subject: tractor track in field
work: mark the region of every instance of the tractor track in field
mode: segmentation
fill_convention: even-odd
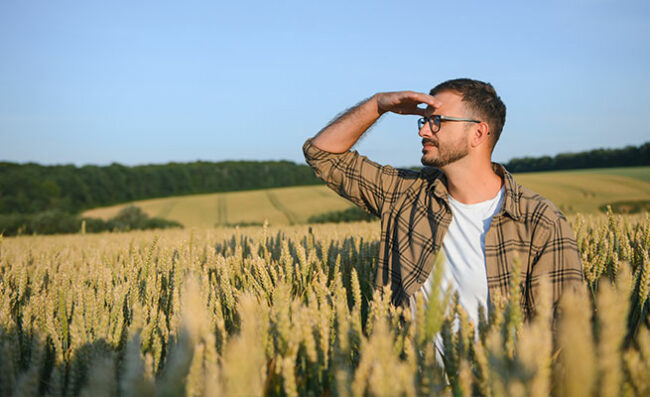
[[[291,225],[297,224],[298,220],[295,214],[290,210],[278,199],[276,195],[267,189],[266,194],[272,206],[282,213],[288,220]]]
[[[168,203],[167,202],[156,215],[156,217],[166,219],[169,214],[170,214],[171,210],[175,207],[178,202],[177,200],[173,200]]]
[[[227,225],[228,221],[227,216],[227,204],[226,197],[223,195],[219,195],[217,201],[218,210],[217,213],[217,224],[220,225]]]

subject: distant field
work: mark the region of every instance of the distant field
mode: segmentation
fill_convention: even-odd
[[[225,225],[262,223],[266,220],[273,225],[297,224],[306,222],[310,216],[330,211],[343,210],[353,205],[341,198],[325,186],[300,186],[292,187],[236,192],[181,196],[132,202],[150,216],[163,218],[177,221],[188,227],[211,227],[217,225]],[[126,204],[88,210],[82,215],[107,219],[117,214]]]
[[[639,166],[637,167],[622,167],[608,168],[588,169],[576,170],[560,171],[556,171],[544,172],[547,173],[553,173],[560,172],[558,173],[577,174],[596,174],[613,175],[626,176],[637,179],[650,182],[650,166]]]
[[[587,213],[598,212],[598,207],[604,204],[620,201],[650,200],[650,167],[634,167],[624,168],[573,170],[515,174],[515,179],[521,184],[553,201],[563,212],[572,213],[580,212]]]
[[[217,225],[247,224],[262,223],[266,220],[273,225],[305,223],[310,216],[326,212],[346,209],[352,204],[338,196],[325,186],[301,186],[262,190],[182,196],[139,201],[132,203],[143,209],[148,215],[177,221],[188,227],[211,227]],[[620,201],[650,200],[650,167],[596,169],[515,174],[515,178],[519,183],[551,200],[565,213],[596,213],[600,205]],[[82,215],[106,219],[112,217],[127,204],[88,210]]]

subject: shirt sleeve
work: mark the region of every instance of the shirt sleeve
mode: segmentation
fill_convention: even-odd
[[[549,279],[552,287],[553,305],[555,313],[562,294],[569,289],[577,290],[585,288],[582,265],[574,233],[565,217],[558,212],[548,228],[547,236],[537,256],[532,268],[533,296],[535,296],[537,280],[543,277]]]
[[[414,178],[417,174],[413,171],[396,169],[392,167],[380,165],[354,151],[348,151],[340,154],[327,152],[320,149],[313,145],[311,137],[304,143],[303,150],[306,161],[314,171],[316,176],[326,182],[328,186],[342,196],[368,212],[380,218],[389,203],[394,201],[399,195],[405,180]]]

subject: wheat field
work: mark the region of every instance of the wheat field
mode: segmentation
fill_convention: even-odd
[[[391,306],[389,294],[373,287],[379,241],[378,223],[301,226],[191,229],[90,235],[30,236],[0,239],[0,395],[105,396],[187,395],[192,396],[268,396],[327,395],[350,396],[482,395],[641,396],[650,394],[650,334],[648,330],[648,291],[650,280],[650,216],[570,216],[581,252],[587,287],[584,294],[565,295],[557,321],[553,321],[548,293],[539,305],[539,313],[531,322],[523,322],[517,294],[494,298],[494,308],[480,324],[471,324],[453,296],[447,300],[435,287],[427,309],[419,298],[416,314]],[[433,353],[433,335],[442,334],[445,345],[445,366],[438,364]],[[520,280],[513,268],[511,282],[514,288]],[[477,327],[479,338],[472,338]]]

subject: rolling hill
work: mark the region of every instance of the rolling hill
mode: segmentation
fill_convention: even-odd
[[[260,224],[267,220],[272,225],[305,223],[310,216],[332,211],[344,210],[352,205],[325,186],[303,186],[223,193],[191,195],[146,200],[85,211],[82,215],[107,219],[117,214],[121,208],[129,204],[133,204],[143,209],[149,216],[178,221],[187,227],[211,227],[217,225]],[[565,213],[596,213],[601,205],[619,201],[641,201],[650,202],[650,167],[628,167],[566,171],[556,171],[514,174],[515,178],[519,183],[551,200]]]

